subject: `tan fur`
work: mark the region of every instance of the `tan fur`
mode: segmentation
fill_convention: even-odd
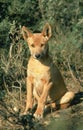
[[[66,87],[62,76],[60,72],[53,62],[51,57],[49,55],[49,50],[48,45],[47,43],[52,34],[51,31],[51,26],[47,23],[44,27],[41,33],[34,33],[33,35],[29,29],[24,26],[22,28],[23,38],[27,41],[31,54],[31,56],[28,63],[27,72],[27,78],[26,82],[27,90],[27,97],[26,108],[24,113],[26,114],[29,109],[33,107],[34,101],[35,99],[38,105],[37,106],[36,113],[35,111],[34,115],[36,118],[42,117],[45,106],[48,106],[55,107],[58,105],[60,105],[61,108],[61,104],[64,107],[69,105],[71,101],[74,97],[74,93],[72,92],[68,92],[67,88]]]

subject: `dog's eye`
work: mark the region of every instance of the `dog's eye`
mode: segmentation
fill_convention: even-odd
[[[32,45],[30,46],[34,48],[36,46],[34,44],[30,44]]]
[[[45,46],[43,45],[45,44],[41,44],[41,47]]]

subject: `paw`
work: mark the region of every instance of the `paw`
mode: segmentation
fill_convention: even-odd
[[[36,114],[35,112],[34,117],[39,120],[43,118],[43,114]]]
[[[30,108],[29,108],[27,109],[22,113],[20,114],[21,116],[26,115],[32,113],[31,111],[33,110]]]
[[[30,104],[27,104],[25,109],[23,113],[20,115],[26,115],[31,112],[32,108],[32,104],[28,103]]]
[[[37,109],[35,113],[34,112],[34,117],[39,120],[43,118],[43,110],[41,109]]]
[[[21,113],[20,116],[22,116],[27,115],[27,111],[26,113],[25,111]]]

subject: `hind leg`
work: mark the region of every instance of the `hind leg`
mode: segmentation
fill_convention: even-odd
[[[65,108],[69,107],[71,102],[74,98],[75,94],[73,92],[69,91],[67,92],[57,101],[56,102],[56,106],[58,109],[61,108]]]
[[[71,102],[74,98],[75,94],[73,92],[69,91],[70,92],[67,92],[63,95],[65,96],[63,96],[57,101],[47,104],[45,108],[48,109],[46,108],[51,108],[56,109],[65,108],[69,107]]]
[[[73,92],[69,91],[65,93],[64,96],[63,95],[59,101],[60,105],[61,104],[71,103],[71,102],[74,98],[75,94]]]

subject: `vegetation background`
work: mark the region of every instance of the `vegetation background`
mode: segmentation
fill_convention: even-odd
[[[29,56],[29,52],[28,47],[26,43],[22,38],[21,32],[21,28],[24,24],[26,26],[34,32],[37,31],[41,31],[45,23],[48,22],[51,24],[52,28],[52,33],[53,33],[52,37],[49,42],[50,50],[52,56],[54,61],[62,73],[66,83],[69,86],[68,89],[72,90],[76,93],[80,91],[82,95],[83,89],[83,1],[81,0],[0,0],[0,117],[0,128],[4,130],[9,129],[30,129],[24,127],[21,121],[20,120],[22,127],[19,128],[19,123],[17,127],[15,121],[19,118],[17,118],[21,110],[23,111],[25,104],[26,86],[25,88],[26,68]],[[68,130],[68,128],[65,128],[61,120],[61,125],[63,125],[63,129]],[[39,130],[41,126],[37,123],[36,128],[37,126]],[[60,129],[58,126],[59,125],[57,122],[57,130]],[[53,130],[55,130],[55,126],[52,125]],[[42,128],[43,126],[42,125],[41,129],[46,129],[46,127]]]

